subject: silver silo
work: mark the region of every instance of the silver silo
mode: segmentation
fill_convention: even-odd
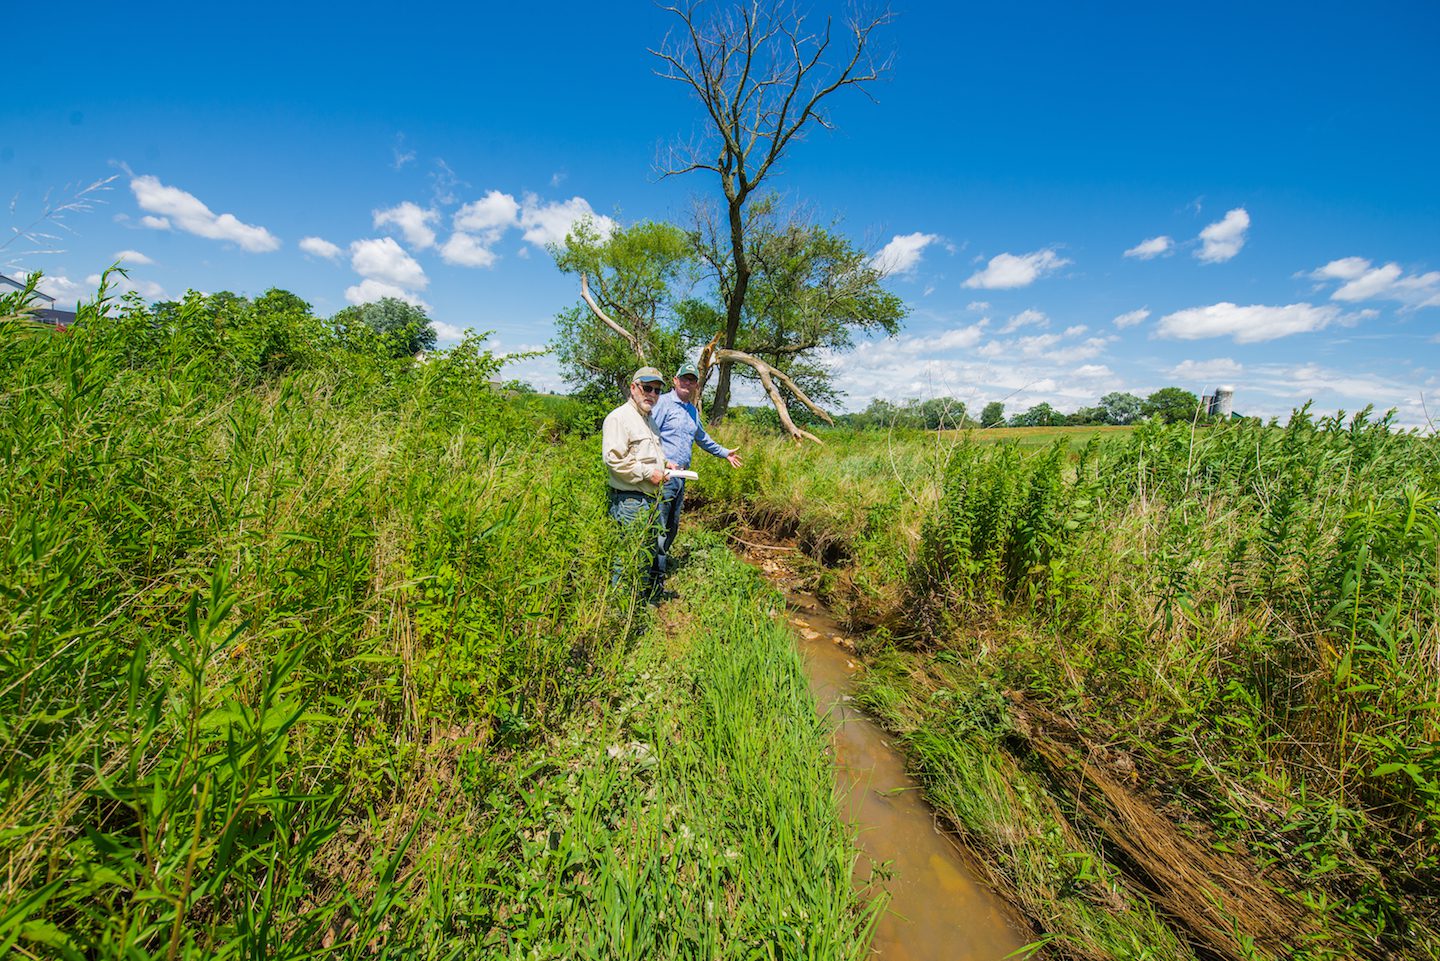
[[[1227,419],[1231,417],[1233,410],[1234,386],[1222,386],[1217,388],[1213,398],[1211,412],[1216,416]]]

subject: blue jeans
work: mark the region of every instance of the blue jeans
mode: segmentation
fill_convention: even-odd
[[[670,478],[664,482],[661,491],[659,505],[659,517],[658,548],[656,558],[659,574],[662,579],[671,572],[670,551],[677,534],[684,499],[685,483],[684,478]]]
[[[608,487],[608,514],[628,534],[612,565],[612,586],[620,583],[628,571],[633,570],[638,559],[644,565],[644,587],[647,593],[657,592],[664,575],[657,558],[660,539],[656,498],[636,491],[623,491]],[[634,536],[630,530],[638,526],[644,530]]]

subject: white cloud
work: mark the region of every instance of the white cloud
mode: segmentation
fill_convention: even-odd
[[[140,265],[144,266],[153,265],[154,261],[150,258],[142,253],[134,250],[123,250],[116,253],[113,259],[117,262],[122,262],[128,265]]]
[[[410,245],[417,249],[425,249],[435,245],[436,235],[430,224],[438,221],[439,215],[436,210],[423,208],[412,202],[405,201],[392,208],[372,211],[373,225],[376,229],[388,226],[397,227]]]
[[[440,253],[443,260],[448,263],[463,266],[487,268],[493,266],[498,256],[484,244],[481,239],[467,233],[455,232],[440,248]]]
[[[93,295],[98,284],[99,275],[96,275],[96,286],[89,286],[73,281],[64,275],[54,274],[43,274],[37,283],[37,290],[55,299],[56,304],[64,308],[73,307],[80,297]],[[31,273],[23,270],[17,272],[13,277],[23,283],[28,281]]]
[[[342,252],[340,247],[317,236],[308,236],[299,241],[299,246],[302,251],[332,261],[336,260]]]
[[[1167,255],[1173,251],[1174,241],[1169,236],[1161,235],[1141,242],[1123,253],[1123,257],[1147,260],[1163,255]]]
[[[1000,330],[999,334],[1007,334],[1026,326],[1038,326],[1044,328],[1049,326],[1049,320],[1046,314],[1040,311],[1032,309],[1027,309],[1012,316]]]
[[[453,225],[456,230],[474,233],[493,232],[496,239],[502,231],[518,224],[520,206],[513,196],[491,189],[482,199],[465,204],[453,217]]]
[[[217,215],[195,196],[178,188],[164,185],[154,176],[144,175],[133,178],[130,185],[140,208],[156,215],[142,218],[141,224],[156,229],[169,229],[173,226],[183,231],[206,238],[232,242],[248,252],[269,252],[279,248],[281,242],[264,227],[245,224],[229,213]]]
[[[990,309],[991,305],[989,302],[981,301],[972,301],[967,305],[966,310],[973,311],[982,312]]]
[[[415,290],[423,290],[428,284],[428,279],[420,265],[390,237],[355,241],[351,246],[351,262],[353,269],[363,277],[390,285]]]
[[[430,305],[411,292],[393,284],[367,277],[359,284],[347,288],[344,294],[348,303],[358,305],[375,302],[387,297],[401,300],[428,312],[431,308]]]
[[[1123,329],[1135,326],[1145,321],[1149,317],[1151,312],[1146,308],[1141,308],[1121,314],[1115,317],[1112,322],[1118,329]]]
[[[1440,271],[1407,275],[1397,263],[1391,262],[1379,267],[1372,267],[1370,260],[1358,257],[1348,257],[1333,261],[1309,274],[1318,281],[1341,280],[1346,281],[1331,294],[1331,299],[1346,302],[1355,302],[1374,299],[1386,299],[1396,301],[1412,309],[1440,306]]]
[[[1319,280],[1333,279],[1350,280],[1357,279],[1370,269],[1370,260],[1358,257],[1347,257],[1332,261],[1313,272],[1312,276]]]
[[[436,331],[438,342],[443,343],[458,342],[469,332],[470,328],[462,328],[439,320],[430,320],[430,326]]]
[[[113,290],[122,294],[134,292],[147,299],[152,300],[165,298],[165,292],[162,286],[156,282],[131,278],[113,272],[110,276],[110,283]],[[90,275],[86,279],[86,284],[92,290],[98,290],[102,277],[100,273]]]
[[[928,246],[941,240],[939,235],[917,232],[905,235],[897,235],[880,250],[871,260],[871,265],[886,275],[899,275],[912,274],[920,262],[924,249]]]
[[[1215,383],[1234,380],[1244,371],[1244,366],[1230,358],[1215,358],[1208,360],[1198,361],[1188,359],[1169,369],[1168,376],[1183,382],[1194,382]]]
[[[1243,208],[1236,208],[1227,212],[1223,219],[1204,227],[1199,236],[1203,246],[1194,255],[1204,263],[1218,263],[1228,261],[1238,254],[1246,240],[1246,234],[1251,222],[1247,211]]]
[[[578,221],[589,219],[602,237],[608,236],[616,227],[615,221],[607,216],[595,214],[589,203],[578,195],[566,201],[544,203],[534,194],[526,194],[519,216],[519,224],[523,231],[523,240],[541,248],[549,244],[563,245],[566,237]]]
[[[1346,315],[1337,307],[1328,305],[1320,306],[1303,303],[1280,306],[1256,305],[1240,306],[1225,301],[1210,306],[1191,308],[1165,315],[1158,323],[1157,334],[1162,337],[1190,340],[1231,335],[1236,343],[1257,343],[1295,334],[1320,330],[1334,323],[1350,323],[1361,318],[1357,315]]]
[[[1074,325],[1065,329],[1063,333],[1064,337],[1072,337],[1082,335],[1088,331],[1088,325]]]
[[[1008,289],[1028,286],[1041,276],[1071,263],[1068,259],[1062,258],[1051,249],[1047,248],[1019,256],[1004,252],[991,259],[985,269],[978,271],[964,282],[964,287],[986,289]]]

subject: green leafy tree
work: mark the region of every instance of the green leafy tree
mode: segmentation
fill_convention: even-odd
[[[1199,411],[1199,399],[1194,393],[1172,386],[1159,389],[1146,398],[1142,406],[1142,415],[1157,418],[1166,423],[1189,422],[1193,420]]]
[[[389,343],[394,356],[412,356],[420,352],[433,350],[437,342],[437,334],[422,309],[397,298],[387,297],[378,301],[344,308],[332,317],[331,324],[342,332],[357,325],[363,325]]]
[[[1061,423],[1065,415],[1058,413],[1048,402],[1042,402],[1033,406],[1024,412],[1013,416],[1010,422],[1012,427],[1036,427],[1055,426]]]
[[[1123,392],[1111,392],[1100,398],[1099,405],[1104,413],[1104,423],[1115,425],[1128,425],[1141,416],[1144,402],[1133,393]]]
[[[590,219],[575,224],[564,247],[554,247],[551,252],[560,270],[583,278],[589,303],[564,310],[556,317],[556,337],[552,344],[564,377],[584,395],[619,397],[637,365],[652,364],[667,373],[674,371],[693,342],[686,337],[687,331],[698,325],[702,307],[684,299],[694,277],[696,261],[687,233],[666,222],[642,222],[602,235]]]
[[[981,426],[987,428],[1003,426],[1005,422],[1003,401],[992,401],[983,408],[981,416]]]
[[[852,348],[855,334],[897,333],[907,312],[903,300],[883,287],[883,273],[872,264],[870,256],[836,231],[807,221],[802,215],[780,213],[775,197],[767,197],[755,203],[749,255],[752,271],[743,322],[731,340],[732,348],[761,360],[786,376],[808,397],[818,401],[834,400],[830,371],[816,359],[821,351],[840,352]],[[692,236],[703,262],[709,265],[721,295],[714,311],[691,316],[706,325],[692,331],[696,340],[707,341],[722,330],[726,276],[724,263],[727,241],[713,223],[702,218]],[[761,368],[741,362],[733,369],[746,380],[761,381]],[[724,347],[719,343],[719,366],[725,363]]]

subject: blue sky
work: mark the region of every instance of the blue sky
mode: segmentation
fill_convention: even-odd
[[[1440,4],[1350,3],[1073,4],[973,5],[899,0],[881,42],[895,53],[893,72],[871,92],[834,101],[835,132],[817,131],[793,147],[771,185],[882,257],[911,313],[904,333],[831,359],[850,409],[876,397],[956,395],[975,406],[1002,398],[1011,412],[1044,400],[1069,411],[1111,391],[1234,385],[1238,411],[1280,416],[1309,397],[1323,410],[1398,407],[1403,423],[1422,426],[1440,402]],[[13,239],[0,252],[6,273],[43,269],[61,302],[87,295],[98,272],[122,254],[142,295],[174,298],[188,288],[258,294],[273,286],[295,291],[326,315],[359,298],[397,292],[426,305],[445,343],[465,328],[490,331],[503,352],[543,346],[555,313],[578,300],[543,249],[581,212],[622,221],[687,218],[693,197],[716,197],[716,184],[700,175],[658,180],[657,148],[697,129],[699,109],[680,86],[657,78],[652,55],[673,19],[650,3],[445,6],[356,4],[345,8],[259,2],[240,11],[161,3],[128,12],[62,0],[29,17],[36,67],[11,76],[0,140],[0,187],[11,228],[23,227],[83,186],[115,175],[92,209],[66,212],[52,244]],[[527,360],[513,372],[544,388],[560,387],[552,362]],[[843,7],[815,2],[812,16]]]

